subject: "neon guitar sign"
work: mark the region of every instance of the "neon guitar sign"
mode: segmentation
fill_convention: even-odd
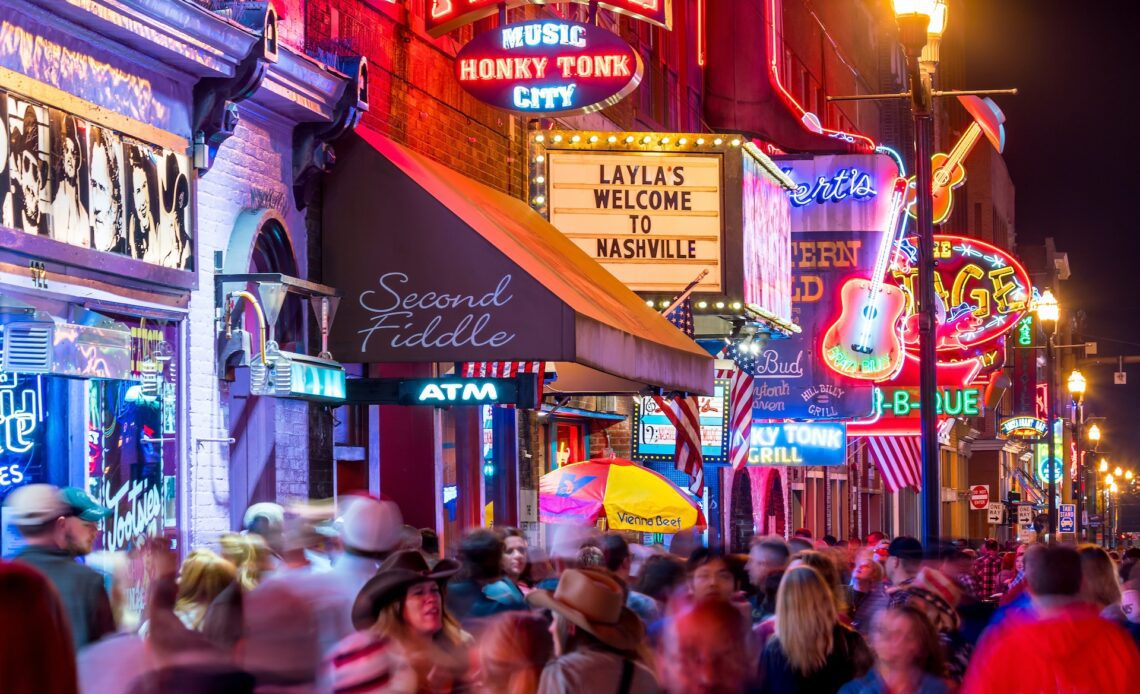
[[[883,282],[899,230],[906,180],[898,177],[895,183],[891,201],[891,212],[870,280],[860,278],[848,280],[841,289],[842,314],[825,334],[822,344],[822,357],[827,366],[841,375],[864,380],[880,381],[894,376],[901,366],[904,353],[899,324],[907,306],[907,297],[900,288]]]
[[[958,96],[959,100],[972,117],[973,121],[949,153],[936,153],[931,160],[932,168],[933,224],[941,224],[949,217],[953,203],[953,190],[963,185],[966,179],[966,172],[963,163],[983,134],[999,153],[1003,151],[1005,138],[1004,127],[1005,116],[1000,109],[991,99],[972,96]],[[908,180],[907,213],[912,218],[917,218],[915,206],[917,189],[915,178]]]

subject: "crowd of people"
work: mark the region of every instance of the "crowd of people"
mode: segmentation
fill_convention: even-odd
[[[702,546],[696,533],[677,534],[668,548],[631,543],[629,535],[573,526],[552,526],[546,548],[531,545],[527,534],[513,528],[473,530],[442,556],[435,531],[406,526],[397,503],[364,496],[341,499],[340,509],[252,505],[239,532],[224,534],[215,548],[195,548],[180,559],[169,537],[151,537],[124,557],[91,554],[99,522],[110,513],[82,490],[30,484],[9,495],[5,513],[24,543],[12,560],[0,562],[0,692],[58,694],[136,694],[198,692],[459,692],[637,694],[644,692],[842,692],[846,694],[920,692],[1133,692],[1140,688],[1140,548],[1113,554],[1095,545],[958,543],[926,548],[915,538],[872,535],[843,543],[799,529],[791,538],[755,537],[746,556]],[[145,597],[131,592],[142,581]]]

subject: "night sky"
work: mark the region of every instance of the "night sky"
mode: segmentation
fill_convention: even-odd
[[[1134,211],[1140,200],[1140,168],[1137,164],[1139,132],[1134,104],[1140,103],[1137,74],[1140,63],[1134,36],[1140,9],[1130,2],[1081,3],[1070,0],[967,0],[952,4],[950,22],[963,22],[967,33],[967,82],[970,89],[1017,87],[1020,95],[995,97],[1006,114],[1007,144],[1005,158],[1016,189],[1016,230],[1018,243],[1039,243],[1047,236],[1055,237],[1058,250],[1068,252],[1072,276],[1062,287],[1062,305],[1086,311],[1086,339],[1098,342],[1099,356],[1140,355],[1140,243]],[[1111,461],[1140,469],[1140,364],[1127,366],[1129,385],[1113,385],[1113,367],[1084,369],[1090,383],[1085,416],[1108,416],[1104,442],[1113,449]]]

